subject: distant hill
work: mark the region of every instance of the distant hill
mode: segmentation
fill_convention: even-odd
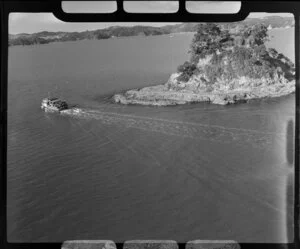
[[[30,34],[25,33],[15,34],[9,34],[9,46],[20,45],[24,45],[45,44],[58,41],[62,42],[67,41],[74,41],[88,39],[107,39],[115,37],[142,36],[150,36],[184,32],[196,32],[198,23],[181,23],[183,24],[167,25],[159,27],[143,26],[134,26],[130,27],[118,26],[114,26],[107,28],[90,31],[76,32],[52,32],[46,31]],[[274,28],[286,28],[294,26],[294,18],[290,17],[269,16],[264,18],[248,18],[242,22],[228,23],[219,23],[219,27],[226,29],[238,29],[243,28],[246,26],[251,26],[259,23],[263,24],[271,29]]]

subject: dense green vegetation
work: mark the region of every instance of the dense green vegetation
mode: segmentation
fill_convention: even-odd
[[[204,58],[208,55],[213,53],[222,52],[229,46],[232,45],[232,41],[233,39],[230,35],[228,30],[221,30],[217,24],[208,23],[210,24],[199,24],[191,45],[191,62],[196,63],[198,62],[200,58]]]
[[[288,58],[283,55],[278,53],[275,49],[267,49],[265,43],[268,39],[268,30],[266,26],[262,24],[258,24],[250,26],[245,25],[238,30],[231,30],[225,29],[216,24],[199,24],[191,45],[191,56],[189,61],[178,67],[178,72],[182,74],[177,79],[186,83],[194,73],[201,73],[206,84],[214,84],[219,78],[225,83],[244,76],[249,78],[258,79],[263,77],[272,79],[282,76],[289,80],[293,77],[291,69],[295,66]],[[207,57],[210,56],[210,60],[207,64],[197,67],[199,60]]]
[[[182,65],[178,66],[178,72],[182,73],[181,74],[178,79],[178,80],[186,82],[187,81],[188,81],[191,76],[195,73],[196,73],[197,69],[196,65],[193,63],[187,61]]]

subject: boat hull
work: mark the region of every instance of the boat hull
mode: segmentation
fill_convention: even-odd
[[[68,107],[67,103],[56,98],[52,99],[45,98],[47,99],[43,99],[41,106],[41,109],[48,112],[60,112],[60,111],[68,109]]]

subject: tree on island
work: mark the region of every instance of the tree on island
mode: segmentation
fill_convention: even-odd
[[[216,81],[221,79],[225,83],[244,76],[249,78],[256,79],[266,77],[272,80],[276,78],[285,78],[289,81],[293,76],[293,63],[286,57],[278,52],[274,49],[267,49],[265,44],[268,40],[268,30],[266,26],[262,24],[253,25],[249,27],[244,25],[237,31],[222,29],[220,25],[209,23],[204,24],[199,24],[190,47],[190,60],[179,66],[177,70],[179,74],[178,81],[187,82],[195,74],[202,74],[205,81],[208,85],[213,85]],[[199,61],[208,57],[210,62],[203,65],[198,65]],[[245,30],[241,32],[242,28]]]
[[[209,24],[199,24],[197,28],[197,32],[194,37],[192,43],[190,47],[191,58],[191,62],[196,63],[200,58],[204,58],[208,55],[214,53],[223,52],[227,47],[231,45],[232,40],[233,40],[228,31],[229,30],[221,30],[219,26],[210,22]]]

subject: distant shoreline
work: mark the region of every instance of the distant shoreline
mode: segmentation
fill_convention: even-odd
[[[13,46],[24,45],[24,46],[40,44],[46,44],[59,41],[63,42],[83,40],[99,40],[125,37],[144,36],[151,36],[170,35],[189,32],[196,32],[199,23],[180,23],[182,24],[167,25],[158,27],[138,25],[136,26],[113,26],[103,29],[94,30],[90,31],[88,30],[80,32],[65,32],[61,31],[57,32],[44,31],[30,34],[25,33],[17,34],[9,34],[9,46]],[[294,26],[294,18],[288,17],[271,16],[263,19],[257,18],[249,18],[241,22],[225,23],[218,23],[219,26],[226,29],[234,29],[243,26],[251,26],[257,24],[263,24],[270,28],[270,29],[292,27]]]
[[[106,39],[85,39],[77,40],[71,41],[73,40],[67,41],[53,41],[48,43],[42,44],[38,44],[20,45],[13,45],[8,47],[22,47],[27,46],[29,47],[39,45],[47,45],[53,43],[64,43],[73,42],[71,43],[82,41],[99,41],[103,40],[120,39],[135,38],[139,37],[142,38],[155,37],[160,36],[158,37],[165,36],[172,36],[188,34],[192,34],[197,33],[194,31],[188,31],[184,32],[172,33],[168,34],[154,35],[145,36],[139,35],[129,36],[113,37]],[[294,26],[293,27],[289,27],[287,28],[285,27],[273,28],[268,31],[277,30],[283,30],[290,29],[294,28]]]
[[[28,46],[28,47],[40,45],[46,45],[54,43],[66,43],[70,42],[75,43],[73,42],[88,41],[96,41],[115,40],[120,40],[130,38],[144,38],[155,37],[168,36],[172,36],[171,38],[174,36],[179,35],[189,34],[193,34],[196,32],[192,32],[186,31],[188,32],[181,32],[169,34],[153,35],[145,36],[141,35],[125,36],[117,37],[113,37],[106,39],[87,39],[87,38],[79,40],[69,41],[53,41],[48,43],[42,44],[36,43],[38,44],[20,45],[13,45],[8,47],[21,47]]]
[[[113,37],[106,39],[99,39],[101,40],[93,39],[85,39],[73,41],[55,41],[43,44],[39,44],[21,45],[17,45],[9,46],[9,48],[18,47],[27,47],[42,46],[51,44],[62,43],[74,43],[82,41],[99,41],[114,40],[118,40],[134,38],[143,38],[158,37],[171,36],[173,37],[169,37],[172,38],[177,35],[192,34],[197,33],[195,32],[178,32],[180,33],[164,34],[158,35],[142,36],[138,35],[132,36],[114,37]]]

